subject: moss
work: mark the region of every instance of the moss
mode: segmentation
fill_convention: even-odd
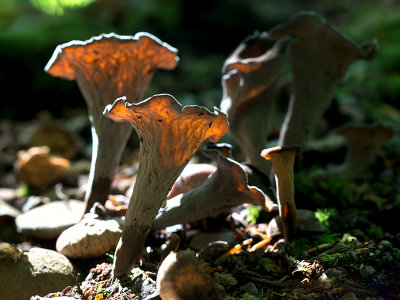
[[[309,175],[313,173],[313,171],[300,171],[295,174],[295,191],[296,203],[315,209],[315,207],[325,207],[333,205],[337,207],[352,207],[354,200],[351,183],[347,180],[343,178],[334,178],[318,182],[318,184],[309,179]]]
[[[336,215],[337,213],[335,208],[325,208],[323,209],[317,208],[317,210],[315,214],[316,217],[320,222],[323,225],[327,228],[329,228],[330,225],[329,220],[332,216]]]

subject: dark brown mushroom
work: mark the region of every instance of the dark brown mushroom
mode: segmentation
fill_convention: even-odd
[[[113,105],[108,105],[103,114],[115,121],[123,121],[131,123],[138,134],[140,140],[139,169],[131,198],[126,215],[123,233],[116,250],[114,262],[113,274],[117,276],[129,273],[133,265],[139,257],[147,235],[151,228],[151,224],[173,184],[186,165],[205,139],[216,143],[228,130],[226,115],[216,109],[213,114],[203,107],[197,106],[187,106],[183,107],[170,95],[165,94],[154,96],[137,104],[128,104],[125,98],[117,99]]]
[[[354,62],[361,59],[370,60],[376,55],[377,49],[376,40],[359,46],[347,39],[340,33],[326,22],[324,18],[315,12],[298,12],[288,23],[277,26],[269,31],[270,38],[277,40],[293,36],[295,40],[288,46],[288,55],[292,66],[293,86],[288,111],[280,132],[279,145],[299,144],[304,145],[308,136],[315,125],[329,106],[336,88],[342,80],[349,66]]]
[[[85,41],[73,41],[58,46],[55,50],[52,57],[46,66],[44,70],[54,76],[76,81],[87,103],[92,129],[93,146],[92,155],[92,161],[88,184],[85,197],[86,206],[85,213],[89,212],[94,203],[98,202],[104,205],[107,199],[112,181],[117,169],[124,148],[132,130],[128,124],[116,124],[102,115],[105,106],[119,97],[123,96],[140,101],[148,87],[155,71],[159,68],[171,70],[176,67],[178,61],[177,50],[150,34],[142,32],[132,36],[123,36],[112,33],[97,36]]]
[[[347,142],[347,148],[348,148],[344,162],[340,165],[327,170],[321,173],[317,173],[312,176],[315,180],[337,177],[342,177],[351,180],[355,179],[363,175],[367,171],[371,164],[375,161],[384,142],[385,142],[393,136],[393,129],[387,126],[371,124],[373,125],[346,125],[336,131],[338,134],[344,136]]]
[[[223,89],[223,98],[221,104],[222,110],[227,113],[230,126],[230,132],[251,164],[265,174],[270,174],[270,164],[258,154],[266,147],[267,137],[277,91],[277,80],[279,76],[283,58],[281,53],[284,43],[280,42],[275,42],[267,37],[269,36],[265,33],[256,33],[246,38],[235,50],[225,62],[223,69],[222,83]]]
[[[179,195],[167,201],[167,206],[160,211],[154,222],[152,227],[154,230],[181,223],[187,223],[199,220],[208,217],[214,217],[227,212],[232,208],[242,204],[247,203],[264,206],[267,211],[277,210],[277,206],[274,202],[272,193],[268,195],[257,187],[248,185],[246,172],[240,164],[232,159],[224,156],[218,149],[208,148],[203,151],[205,155],[213,159],[217,164],[218,169],[203,184],[187,193]]]

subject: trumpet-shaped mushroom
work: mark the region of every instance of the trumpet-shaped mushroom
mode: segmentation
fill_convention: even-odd
[[[377,45],[375,41],[358,46],[344,37],[336,30],[328,24],[324,18],[314,12],[299,12],[286,24],[277,26],[269,31],[269,37],[276,40],[291,36],[296,38],[288,47],[288,55],[291,62],[293,79],[292,91],[288,111],[280,132],[279,145],[298,144],[303,145],[313,127],[330,105],[334,91],[340,83],[348,68],[352,63],[360,59],[371,60],[377,52]]]
[[[287,241],[291,240],[296,224],[296,208],[294,200],[294,183],[293,170],[296,153],[301,147],[297,145],[289,145],[291,146],[275,147],[262,150],[261,156],[271,161],[275,176],[277,198],[279,207],[279,214],[284,224],[284,228],[283,233],[284,237]]]
[[[133,264],[138,259],[148,233],[151,228],[151,224],[173,184],[203,141],[207,139],[212,142],[218,141],[228,130],[226,115],[216,110],[213,114],[201,106],[186,106],[182,109],[181,105],[172,96],[166,94],[154,96],[137,104],[128,104],[125,98],[117,99],[113,105],[108,105],[104,112],[106,116],[116,121],[129,121],[138,134],[140,140],[139,169],[127,212],[122,236],[118,244],[115,256],[113,272],[115,276],[129,273]]]
[[[337,166],[332,169],[320,174],[316,174],[312,177],[318,180],[331,177],[343,177],[350,180],[356,179],[366,172],[368,168],[375,160],[381,148],[382,144],[393,136],[393,128],[377,125],[355,126],[347,125],[337,131],[337,133],[344,136],[347,141],[347,146],[348,148],[345,159],[342,165]]]
[[[223,98],[221,103],[221,107],[228,115],[228,120],[230,124],[230,132],[244,153],[248,161],[255,167],[265,174],[270,174],[270,164],[265,160],[261,158],[259,154],[265,147],[274,102],[277,90],[277,80],[280,72],[283,56],[280,54],[283,43],[279,42],[275,43],[269,39],[266,33],[257,33],[248,37],[242,42],[225,62],[223,69],[222,85],[223,87]]]
[[[92,128],[93,145],[91,166],[88,185],[85,197],[86,208],[85,213],[89,212],[94,203],[98,202],[104,205],[109,193],[112,181],[118,167],[123,150],[132,130],[128,124],[118,125],[106,118],[102,114],[104,107],[119,97],[124,96],[134,99],[140,99],[148,87],[153,75],[158,68],[170,70],[176,67],[178,61],[177,50],[150,34],[141,32],[133,36],[121,36],[113,33],[100,35],[85,41],[73,41],[58,46],[44,70],[54,76],[70,80],[76,80],[87,104]]]
[[[237,162],[230,158],[226,157],[217,149],[208,148],[203,153],[217,162],[218,169],[203,184],[187,193],[168,200],[166,208],[161,210],[153,224],[154,230],[181,223],[187,223],[199,220],[208,217],[214,217],[244,203],[247,203],[264,206],[267,211],[277,210],[276,204],[271,200],[272,196],[268,196],[255,186],[248,186],[247,175],[242,166]]]
[[[201,266],[194,251],[190,250],[185,250],[177,253],[172,251],[164,260],[161,265],[157,275],[157,287],[160,293],[160,297],[164,300],[204,299],[217,299],[221,298],[217,295],[217,291],[211,278]]]

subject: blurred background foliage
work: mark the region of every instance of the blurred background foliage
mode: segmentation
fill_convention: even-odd
[[[95,35],[112,32],[125,35],[132,35],[140,31],[150,32],[179,50],[180,64],[174,71],[159,71],[155,76],[146,97],[156,93],[170,93],[184,104],[202,104],[208,107],[218,106],[222,95],[220,78],[223,61],[245,37],[257,30],[263,31],[287,20],[299,10],[313,10],[319,12],[333,25],[357,43],[376,38],[380,45],[380,54],[373,62],[357,62],[351,68],[345,82],[337,93],[336,104],[354,119],[364,121],[384,120],[395,123],[399,123],[400,67],[400,5],[398,1],[385,0],[381,1],[361,0],[343,1],[293,0],[271,1],[260,0],[200,1],[166,0],[0,0],[0,81],[2,105],[0,119],[32,120],[41,110],[48,110],[56,117],[62,116],[67,108],[86,107],[76,83],[52,77],[45,73],[43,69],[57,45],[74,39],[85,40]],[[360,108],[367,112],[361,116],[356,113]]]

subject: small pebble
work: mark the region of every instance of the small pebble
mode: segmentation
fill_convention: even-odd
[[[215,272],[217,273],[214,273],[214,277],[217,282],[218,283],[222,285],[227,287],[236,285],[237,284],[237,280],[230,274],[224,273]]]
[[[381,240],[383,241],[380,241],[378,245],[378,249],[382,250],[391,248],[392,247],[392,243],[386,240]]]
[[[255,295],[258,295],[258,290],[254,283],[252,282],[248,282],[240,287],[240,290],[244,293]]]
[[[375,269],[371,266],[367,265],[363,265],[362,267],[361,265],[360,271],[360,275],[363,276],[367,277],[370,276],[374,275],[376,273]]]
[[[209,262],[213,261],[224,253],[229,250],[229,243],[224,241],[215,241],[210,243],[206,246],[201,249],[198,253],[198,258],[204,261]]]

